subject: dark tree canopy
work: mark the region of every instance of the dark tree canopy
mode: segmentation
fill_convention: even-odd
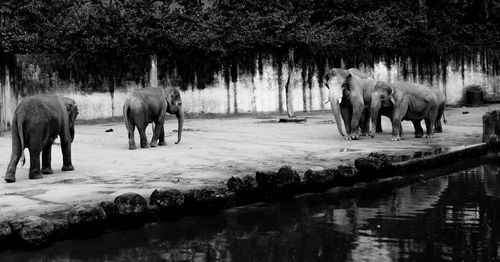
[[[363,50],[387,50],[409,48],[460,48],[470,46],[500,47],[500,1],[488,0],[278,0],[165,0],[161,1],[147,0],[7,0],[0,3],[0,46],[5,52],[38,54],[40,53],[114,55],[164,53],[192,53],[224,55],[242,52],[285,50],[290,47],[309,52]]]

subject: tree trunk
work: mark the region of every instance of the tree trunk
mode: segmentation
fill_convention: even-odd
[[[292,93],[294,85],[294,49],[290,47],[288,55],[288,67],[289,75],[285,89],[286,89],[286,99],[287,111],[288,117],[295,117],[293,106],[293,98]]]

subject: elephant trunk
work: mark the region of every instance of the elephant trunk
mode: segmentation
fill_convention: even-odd
[[[331,107],[335,118],[336,123],[339,133],[343,136],[345,136],[344,132],[343,132],[341,116],[340,115],[340,108],[339,99],[332,96],[331,95],[330,100]]]
[[[372,99],[370,111],[371,117],[371,124],[370,135],[372,138],[376,135],[375,134],[377,127],[378,114],[381,106],[381,102],[376,99]]]
[[[175,114],[178,119],[178,140],[174,143],[176,144],[180,143],[182,136],[183,127],[184,121],[184,115],[183,110],[181,107],[178,112]]]

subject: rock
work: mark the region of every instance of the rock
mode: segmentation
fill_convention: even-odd
[[[155,189],[150,197],[150,204],[158,207],[160,211],[163,215],[176,216],[180,213],[184,206],[185,197],[179,190],[173,189],[169,189],[161,190]]]
[[[276,179],[277,173],[275,172],[269,171],[265,171],[263,172],[257,171],[255,176],[259,189],[260,189],[265,192],[270,191],[274,191],[276,187]]]
[[[341,165],[337,167],[337,172],[335,177],[337,186],[349,186],[355,183],[357,179],[357,173],[356,168],[350,165],[344,166],[345,165]]]
[[[10,225],[12,232],[13,236],[15,240],[19,241],[21,245],[29,247],[37,247],[42,246],[48,244],[51,238],[54,228],[52,223],[46,219],[40,217],[34,216],[30,216],[25,218],[11,221]]]
[[[185,194],[185,205],[189,212],[198,214],[207,213],[212,213],[222,209],[227,208],[234,206],[235,202],[235,194],[228,191],[227,188],[210,186],[199,188],[189,190]]]
[[[106,221],[108,226],[111,225],[116,225],[116,224],[118,221],[118,209],[114,202],[108,201],[104,201],[100,203],[101,208],[102,207],[106,214]]]
[[[128,225],[133,226],[144,223],[144,222],[148,215],[148,207],[146,199],[140,195],[135,193],[128,193],[117,196],[113,202],[117,207],[117,215],[122,223],[123,227]]]
[[[11,228],[8,222],[6,221],[0,221],[0,245],[4,243],[8,242],[8,240],[11,236],[12,232]],[[1,251],[1,247],[0,249]]]
[[[360,177],[364,179],[375,179],[380,177],[387,176],[391,169],[392,164],[389,158],[386,154],[380,153],[370,153],[368,157],[362,157],[355,160],[354,163],[357,170],[359,170]]]
[[[257,190],[258,184],[255,178],[251,176],[247,175],[242,179],[238,177],[231,177],[227,182],[227,186],[230,191],[236,194],[237,201],[237,205],[241,205],[257,201],[258,199],[257,194]]]
[[[265,196],[266,199],[269,200],[277,197],[280,198],[285,198],[295,194],[299,192],[300,186],[300,177],[297,172],[288,166],[282,166],[278,172],[256,172],[256,180],[258,184],[259,188]]]
[[[228,188],[229,191],[237,193],[238,192],[244,191],[244,183],[242,179],[241,178],[232,176],[233,177],[229,178],[226,184]]]
[[[285,166],[287,165],[281,167],[278,171],[276,175],[276,187],[280,195],[284,195],[288,196],[292,195],[297,194],[300,186],[300,177],[297,171],[294,170],[289,166]]]
[[[71,209],[68,214],[68,220],[70,232],[74,235],[79,236],[92,236],[102,234],[106,227],[106,214],[104,210],[100,205],[96,204],[85,203],[76,206]]]
[[[54,227],[53,234],[53,239],[56,240],[62,240],[67,239],[70,234],[69,225],[69,223],[67,219],[52,219],[54,220],[50,220]]]
[[[238,177],[232,177],[226,182],[229,191],[237,193],[248,193],[255,190],[257,188],[258,184],[255,178],[251,176],[247,175],[242,179]]]
[[[335,184],[336,179],[335,178],[337,174],[337,170],[333,169],[327,169],[316,171],[310,170],[310,169],[305,172],[304,177],[304,182],[306,186],[309,190],[318,191],[322,191],[334,186]]]

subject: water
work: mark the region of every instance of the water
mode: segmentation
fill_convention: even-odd
[[[216,215],[184,218],[177,221],[148,226],[138,229],[110,233],[96,239],[63,241],[41,250],[27,251],[14,250],[0,253],[0,261],[219,261],[436,261],[464,260],[469,261],[494,261],[498,255],[500,243],[500,164],[488,164],[476,168],[435,178],[421,183],[385,192],[366,194],[350,199],[340,199],[327,194],[302,196],[292,201],[276,204],[262,204],[232,209]]]

